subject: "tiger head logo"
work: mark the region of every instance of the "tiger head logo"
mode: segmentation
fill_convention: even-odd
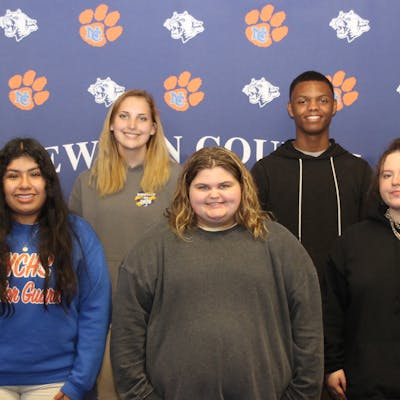
[[[196,19],[186,11],[181,13],[174,12],[172,17],[165,21],[163,26],[167,28],[170,32],[172,38],[177,40],[181,39],[182,43],[186,43],[200,33],[204,32],[203,22]]]
[[[258,80],[252,78],[250,83],[243,88],[241,91],[247,95],[251,104],[258,104],[261,109],[263,107],[274,99],[280,96],[279,87],[274,86],[263,77]]]
[[[336,34],[339,39],[347,39],[348,43],[353,41],[364,33],[370,30],[369,22],[370,21],[362,18],[351,9],[348,13],[340,11],[338,17],[334,18],[330,21],[329,26],[336,30]]]
[[[0,17],[0,27],[4,29],[4,33],[6,37],[11,38],[15,38],[17,42],[22,40],[33,32],[38,30],[37,20],[31,18],[19,9],[12,11],[7,9],[5,15]]]
[[[111,106],[116,99],[120,95],[126,91],[124,87],[120,86],[113,81],[108,77],[105,79],[97,78],[96,82],[88,87],[88,92],[93,95],[96,103],[101,104],[103,103],[107,107]]]

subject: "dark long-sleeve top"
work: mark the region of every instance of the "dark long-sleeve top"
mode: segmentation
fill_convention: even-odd
[[[340,239],[330,257],[326,272],[327,288],[327,297],[324,309],[325,345],[325,366],[327,374],[344,368],[347,381],[347,395],[349,400],[380,399],[400,399],[400,381],[399,377],[400,365],[400,242],[394,235],[386,218],[381,213],[349,228]]]
[[[320,279],[321,289],[324,284],[324,271],[328,254],[336,240],[347,227],[362,220],[365,215],[365,203],[372,175],[371,169],[366,161],[353,155],[331,139],[329,148],[317,157],[300,152],[293,145],[293,140],[288,140],[274,152],[260,160],[254,165],[251,171],[259,191],[260,202],[264,210],[273,212],[278,222],[285,226],[298,238],[309,253],[316,267]]]
[[[131,399],[200,400],[209,399],[241,400],[245,399],[260,400],[306,400],[319,399],[323,370],[321,301],[317,276],[310,258],[297,239],[279,224],[272,222],[268,225],[269,235],[266,240],[255,240],[241,225],[219,233],[195,229],[189,242],[180,239],[166,227],[154,230],[131,250],[120,270],[113,315],[111,354],[117,387],[123,400]]]

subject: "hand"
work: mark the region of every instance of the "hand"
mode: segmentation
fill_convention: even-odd
[[[53,400],[71,400],[70,397],[66,396],[63,392],[59,391],[54,397]]]
[[[326,384],[330,394],[334,399],[347,400],[346,393],[345,395],[347,385],[346,380],[345,374],[343,369],[334,372],[326,375]]]

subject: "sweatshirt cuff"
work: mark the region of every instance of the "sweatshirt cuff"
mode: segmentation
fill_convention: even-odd
[[[67,380],[61,389],[60,389],[62,393],[74,400],[83,400],[86,393],[86,391],[79,388]]]

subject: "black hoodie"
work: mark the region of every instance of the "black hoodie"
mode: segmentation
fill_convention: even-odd
[[[301,241],[313,260],[316,266],[322,289],[324,285],[323,272],[327,256],[335,240],[343,231],[346,227],[361,220],[364,212],[366,196],[371,180],[371,169],[366,161],[353,155],[330,139],[330,147],[318,157],[307,155],[293,148],[293,140],[289,140],[269,155],[258,161],[253,167],[251,171],[258,189],[262,208],[267,211],[272,211],[278,221],[289,229]]]
[[[352,400],[361,400],[368,399],[379,400],[400,399],[400,381],[399,377],[400,357],[400,240],[395,237],[388,220],[384,216],[384,210],[374,211],[368,219],[350,227],[340,239],[330,257],[326,271],[327,295],[324,308],[325,352],[325,363],[326,373],[344,369],[347,382],[347,399]]]

